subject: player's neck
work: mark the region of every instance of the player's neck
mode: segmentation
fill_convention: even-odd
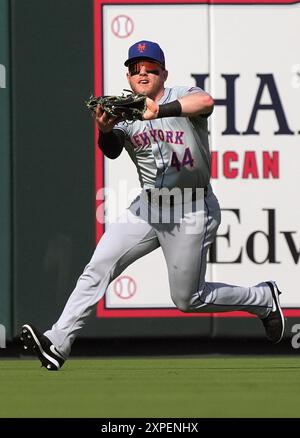
[[[163,87],[158,93],[154,96],[153,97],[149,96],[151,98],[156,102],[158,102],[164,94],[164,90],[165,91]]]

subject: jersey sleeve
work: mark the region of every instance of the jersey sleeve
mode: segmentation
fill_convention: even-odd
[[[199,87],[195,86],[190,87],[186,86],[182,86],[180,87],[176,87],[176,90],[177,98],[180,98],[186,95],[190,94],[201,93],[205,93],[205,91]]]
[[[190,94],[201,93],[207,94],[206,93],[202,88],[195,86],[190,87],[184,86],[180,87],[176,87],[176,98],[180,98]],[[211,112],[207,113],[198,115],[197,117],[202,118],[207,118],[213,113]]]
[[[119,122],[119,123],[115,125],[113,129],[117,129],[121,130],[127,137],[129,135],[128,128],[128,124],[126,124],[123,122]]]

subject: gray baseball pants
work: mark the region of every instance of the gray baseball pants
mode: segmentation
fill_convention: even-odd
[[[145,219],[137,218],[141,208],[141,198],[137,198],[132,204],[119,218],[117,222],[110,225],[100,240],[90,261],[79,278],[75,288],[70,296],[60,317],[51,329],[44,333],[66,359],[70,353],[72,344],[78,332],[84,325],[95,306],[105,293],[109,284],[136,260],[161,246],[167,265],[171,297],[175,305],[183,312],[223,312],[241,310],[249,312],[262,318],[268,315],[273,305],[272,295],[268,285],[263,283],[250,287],[244,287],[212,282],[205,282],[206,262],[207,251],[213,240],[220,222],[220,210],[218,202],[210,187],[207,194],[195,211],[188,211],[179,223],[158,223],[154,224]],[[198,223],[194,221],[199,217]]]

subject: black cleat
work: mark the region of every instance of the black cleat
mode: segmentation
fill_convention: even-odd
[[[50,371],[58,371],[64,364],[65,360],[48,338],[31,325],[26,324],[22,326],[21,340],[25,349],[30,351],[37,355],[42,364],[42,368],[43,367]]]
[[[272,295],[276,308],[273,312],[272,310],[267,317],[261,320],[265,328],[266,333],[267,337],[271,342],[276,344],[280,342],[282,338],[284,333],[285,321],[284,316],[282,312],[279,300],[279,296],[281,293],[278,288],[275,282],[269,281],[265,283],[267,283],[270,288]]]

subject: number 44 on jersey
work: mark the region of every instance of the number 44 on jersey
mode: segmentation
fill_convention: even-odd
[[[187,147],[184,152],[184,154],[181,162],[176,152],[174,151],[173,150],[171,161],[171,165],[172,167],[176,167],[177,171],[180,171],[183,166],[188,166],[193,167],[194,161],[190,150],[189,147]]]

